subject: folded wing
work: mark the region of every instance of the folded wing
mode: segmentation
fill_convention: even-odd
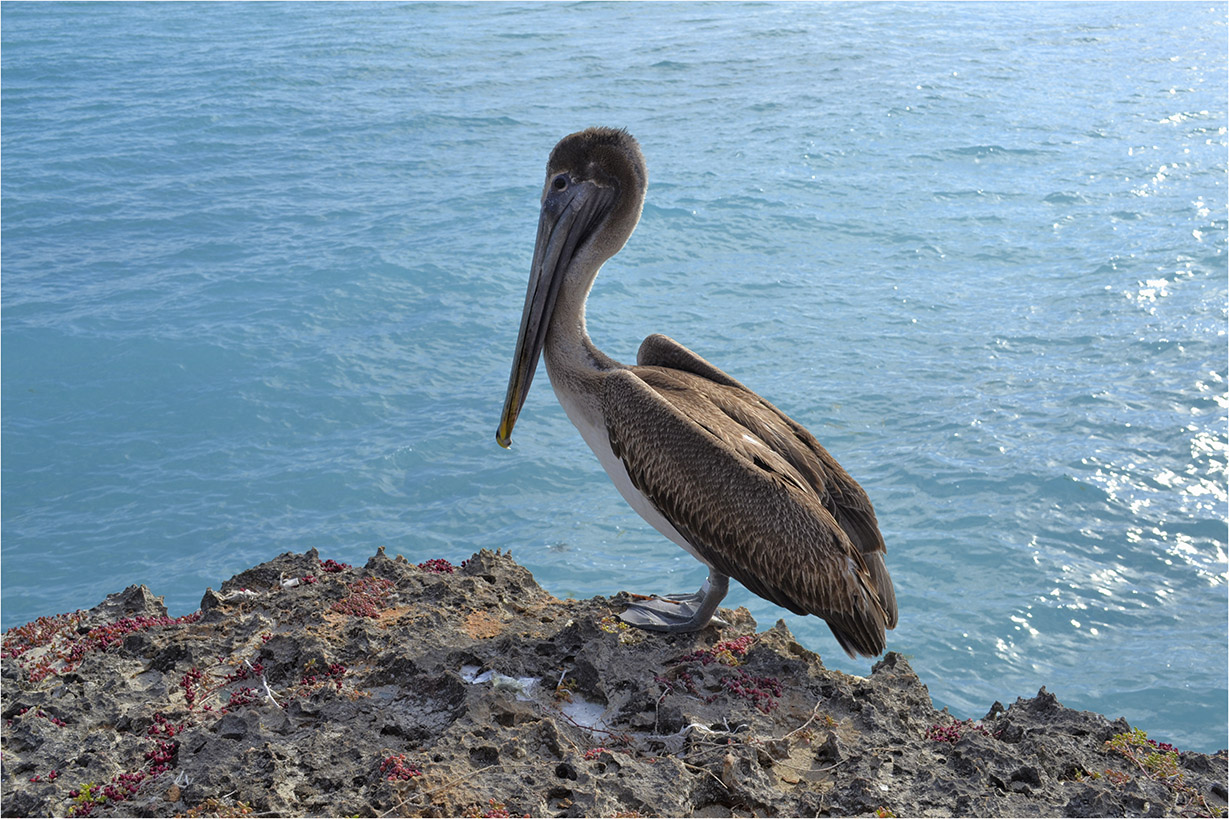
[[[712,365],[664,336],[650,336],[641,347],[638,367],[608,372],[601,397],[612,449],[622,461],[633,483],[715,569],[737,579],[753,592],[795,612],[823,616],[846,651],[874,656],[884,649],[884,630],[896,624],[896,606],[891,580],[883,563],[884,545],[866,494],[806,430]]]

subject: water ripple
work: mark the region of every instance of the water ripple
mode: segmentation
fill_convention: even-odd
[[[4,627],[90,603],[137,580],[149,584],[177,614],[196,608],[202,589],[283,550],[313,548],[358,563],[383,544],[416,560],[508,546],[557,595],[697,588],[704,569],[651,532],[620,500],[539,377],[508,453],[492,441],[525,288],[545,153],[563,133],[598,122],[630,127],[650,161],[650,197],[637,235],[597,281],[588,321],[597,344],[628,361],[645,334],[665,331],[715,361],[809,426],[871,493],[886,537],[903,617],[890,645],[909,654],[937,702],[966,717],[1046,685],[1069,705],[1126,716],[1163,739],[1212,751],[1226,736],[1227,368],[1224,9],[1174,5],[945,6],[926,16],[896,5],[97,5],[3,4],[3,27],[3,416]],[[867,672],[839,655],[822,622],[786,615],[792,629],[836,667]],[[736,587],[729,598],[768,625],[784,612]]]

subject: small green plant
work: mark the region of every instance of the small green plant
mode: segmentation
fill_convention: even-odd
[[[1176,749],[1167,743],[1158,743],[1149,739],[1143,730],[1137,728],[1116,735],[1105,743],[1107,748],[1116,752],[1139,767],[1142,771],[1160,780],[1181,779],[1181,774],[1178,768],[1178,754]]]
[[[634,645],[644,641],[644,632],[636,629],[632,629],[628,624],[623,622],[613,615],[607,615],[599,621],[598,626],[603,632],[617,635],[619,643],[623,645]]]
[[[84,783],[76,789],[72,790],[68,794],[71,800],[71,805],[66,814],[73,817],[82,817],[91,815],[95,808],[105,804],[107,798],[100,792],[101,788],[97,782]]]
[[[1141,774],[1167,786],[1174,794],[1176,808],[1182,813],[1193,810],[1199,816],[1224,816],[1224,810],[1208,805],[1202,794],[1186,782],[1180,767],[1179,750],[1170,744],[1149,739],[1143,730],[1137,728],[1113,736],[1105,744],[1106,749],[1117,753],[1137,768]],[[1126,774],[1106,769],[1104,776],[1116,784],[1124,784],[1131,780]]]

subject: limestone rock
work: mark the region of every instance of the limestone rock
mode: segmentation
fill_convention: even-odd
[[[780,622],[760,634],[746,610],[721,611],[727,625],[687,635],[652,634],[627,628],[616,618],[626,598],[559,601],[508,555],[484,550],[458,568],[436,560],[418,566],[380,551],[361,568],[324,561],[314,552],[282,555],[205,593],[201,613],[174,619],[144,586],[133,586],[91,610],[38,621],[4,634],[0,715],[3,719],[2,815],[411,815],[430,816],[767,815],[1062,816],[1208,814],[1225,807],[1226,754],[1179,753],[1148,745],[1157,758],[1142,767],[1126,755],[1147,743],[1123,721],[1067,709],[1045,689],[1006,708],[996,703],[981,722],[959,721],[934,708],[925,685],[899,654],[888,653],[864,679],[829,669]]]

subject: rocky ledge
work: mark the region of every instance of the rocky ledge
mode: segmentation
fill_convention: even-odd
[[[1044,689],[1005,708],[996,702],[981,721],[961,721],[933,707],[926,688],[900,654],[888,653],[865,679],[825,668],[819,656],[800,645],[782,622],[761,633],[745,609],[720,612],[727,624],[682,636],[628,630],[616,617],[626,599],[559,600],[544,592],[509,555],[482,551],[457,568],[439,559],[416,565],[380,551],[362,568],[320,560],[316,552],[283,555],[206,592],[199,613],[173,619],[145,586],[134,586],[87,611],[45,618],[5,633],[2,653],[2,809],[5,816],[409,815],[414,816],[727,816],[736,815],[1021,816],[1224,815],[1227,755],[1182,752],[1149,739],[1123,721],[1066,708]]]

